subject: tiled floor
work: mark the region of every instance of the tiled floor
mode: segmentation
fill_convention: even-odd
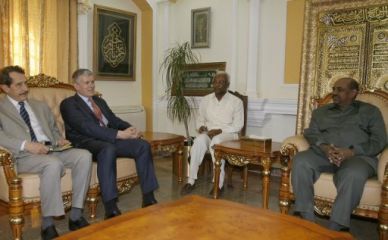
[[[248,191],[242,191],[242,182],[237,171],[233,177],[234,188],[226,188],[222,196],[223,199],[237,202],[257,207],[262,207],[261,192],[261,177],[259,173],[249,173]],[[160,188],[156,193],[156,197],[159,202],[167,202],[180,198],[180,190],[183,184],[178,184],[175,178],[171,176],[172,163],[169,157],[155,159],[155,165],[158,179],[160,184]],[[377,223],[372,221],[361,219],[352,219],[351,228],[350,232],[356,239],[365,240],[369,240],[378,239],[377,227]],[[122,212],[131,211],[141,207],[141,195],[139,186],[136,186],[131,192],[120,196],[119,206]],[[279,212],[278,201],[279,177],[271,177],[270,202],[270,209]],[[194,190],[194,194],[209,197],[209,192],[212,186],[211,180],[211,176],[202,176],[197,183],[197,188]],[[40,226],[32,227],[31,219],[27,217],[24,232],[24,240],[35,239],[40,239]],[[8,216],[2,216],[0,219],[0,239],[11,239],[10,230],[8,223]],[[66,218],[55,222],[59,233],[63,234],[68,231]],[[99,203],[98,208],[97,219],[92,222],[102,221],[104,214],[102,205]],[[324,226],[327,224],[327,220],[323,218],[318,218],[318,223]]]

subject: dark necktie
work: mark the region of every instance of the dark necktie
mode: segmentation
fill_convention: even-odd
[[[19,102],[20,108],[20,114],[22,118],[26,124],[28,126],[31,138],[31,141],[36,142],[37,140],[36,136],[32,128],[30,120],[29,115],[25,108],[24,102]]]
[[[103,121],[103,116],[101,110],[91,97],[90,96],[89,100],[91,103],[93,110],[94,115],[95,115],[99,122],[101,126],[106,126]]]

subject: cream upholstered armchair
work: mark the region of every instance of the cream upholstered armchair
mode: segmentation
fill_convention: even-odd
[[[380,239],[388,239],[388,150],[387,146],[384,151],[378,157],[378,171],[377,176],[367,181],[359,206],[354,210],[353,214],[356,215],[371,218],[378,219],[379,223]],[[297,152],[309,149],[309,144],[305,138],[301,135],[297,135],[288,138],[283,141],[281,149],[283,169],[282,169],[281,186],[279,196],[279,205],[282,213],[287,213],[290,205],[290,201],[294,199],[290,178],[292,171],[291,167],[293,158]],[[314,185],[315,201],[315,212],[321,215],[330,215],[332,205],[337,194],[335,186],[332,179],[334,174],[327,173],[323,173]],[[378,107],[382,113],[387,131],[388,129],[388,93],[377,90],[373,92],[369,91],[361,92],[356,99],[370,103]],[[315,106],[326,104],[331,100],[331,96],[329,95],[323,99],[317,100]]]
[[[18,173],[11,154],[8,150],[0,146],[0,204],[7,207],[9,211],[9,220],[13,233],[14,239],[21,239],[24,219],[24,215],[32,214],[36,216],[40,214],[39,177],[37,174]],[[56,79],[42,74],[28,78],[27,84],[29,87],[29,98],[45,101],[51,109],[55,117],[59,129],[64,134],[64,124],[59,110],[59,106],[62,100],[75,94],[75,90],[72,85],[61,83]],[[135,161],[129,158],[117,158],[117,183],[120,194],[128,191],[138,182],[136,170]],[[87,198],[87,202],[89,209],[90,218],[96,217],[96,209],[99,192],[96,163],[93,163],[90,186]],[[71,180],[71,170],[66,169],[66,173],[61,181],[62,195],[64,202],[64,208],[68,210],[71,206],[72,187]],[[4,94],[0,92],[0,97],[4,97]]]

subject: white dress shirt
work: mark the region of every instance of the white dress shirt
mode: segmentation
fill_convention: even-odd
[[[206,126],[208,130],[217,129],[221,129],[223,133],[236,133],[240,132],[244,124],[244,112],[242,100],[237,97],[227,92],[220,101],[217,98],[214,93],[209,94],[203,97],[199,107],[199,115],[197,119],[197,128],[202,126]]]

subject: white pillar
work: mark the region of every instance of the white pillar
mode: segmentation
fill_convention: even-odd
[[[152,15],[153,19],[152,26],[152,38],[153,36],[152,45],[152,76],[152,108],[153,110],[152,115],[153,117],[152,122],[152,126],[154,130],[155,128],[155,123],[154,119],[157,114],[156,104],[155,106],[157,89],[156,83],[157,84],[156,80],[158,79],[158,72],[157,70],[158,66],[158,62],[157,41],[157,27],[158,9],[157,2],[154,0],[147,0],[152,9]]]
[[[249,22],[248,45],[248,50],[247,73],[247,79],[246,92],[249,97],[257,98],[257,84],[259,72],[259,50],[258,52],[259,46],[259,32],[260,10],[260,0],[249,0]]]
[[[88,57],[91,46],[88,46],[89,41],[88,40],[88,15],[92,7],[88,1],[84,1],[80,0],[79,2],[78,0],[78,47],[79,51],[78,54],[79,68],[91,68],[92,64],[88,62]]]
[[[153,74],[152,78],[153,94],[153,129],[156,129],[157,125],[156,124],[158,120],[158,107],[160,106],[160,102],[158,88],[159,85],[162,84],[161,77],[159,69],[160,68],[159,63],[161,57],[159,53],[162,53],[169,48],[169,36],[170,4],[171,4],[169,0],[147,0],[151,7],[153,12],[153,53],[152,62]],[[158,47],[159,37],[162,41],[162,50],[158,51]],[[162,16],[162,23],[158,22],[159,16]],[[157,34],[161,32],[164,34]],[[163,29],[159,29],[159,27]]]
[[[231,84],[230,89],[236,89],[236,84],[238,79],[237,72],[237,68],[238,48],[238,36],[237,32],[238,24],[238,1],[240,0],[233,0],[232,3],[232,9],[231,16],[233,20],[232,23],[231,30],[231,34],[230,36],[232,37],[231,42],[231,52],[230,71],[229,76],[230,74]]]

